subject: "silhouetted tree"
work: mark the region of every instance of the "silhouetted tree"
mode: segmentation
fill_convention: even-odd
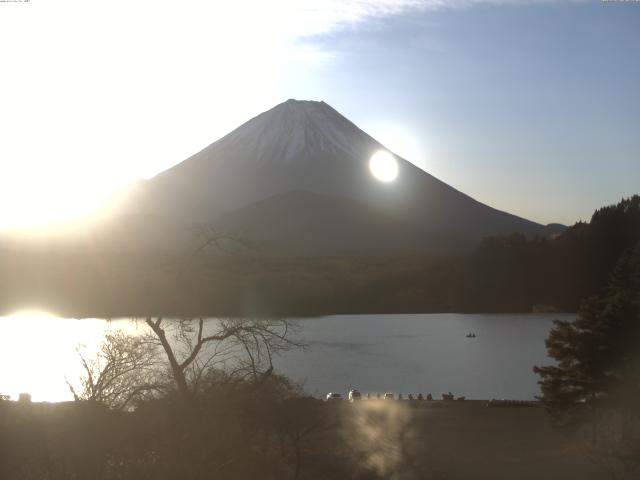
[[[80,385],[75,385],[67,379],[67,383],[75,399],[102,403],[113,409],[123,410],[130,406],[132,402],[136,401],[162,389],[162,384],[157,374],[159,359],[157,347],[142,336],[132,336],[120,331],[115,331],[106,334],[99,350],[94,358],[88,358],[82,351],[78,350],[78,354],[83,368],[83,374],[79,380]]]
[[[200,380],[205,372],[217,363],[229,368],[231,375],[240,378],[250,377],[257,382],[269,376],[273,371],[273,356],[283,351],[304,346],[291,337],[292,329],[291,321],[283,320],[224,319],[205,322],[204,318],[169,321],[162,318],[147,318],[146,322],[165,354],[169,363],[170,371],[179,395],[185,402],[190,402],[197,391]],[[211,328],[205,332],[205,324]]]
[[[293,397],[280,402],[273,414],[277,433],[279,440],[282,457],[291,464],[293,480],[298,480],[301,474],[305,452],[312,437],[318,435],[333,425],[328,414],[321,401],[308,397]]]
[[[544,401],[559,427],[564,427],[582,433],[584,427],[588,425],[589,451],[592,457],[607,467],[613,478],[627,478],[640,464],[640,242],[635,248],[624,253],[617,264],[609,285],[601,295],[588,299],[582,305],[574,322],[556,321],[546,343],[549,355],[557,361],[557,365],[533,368],[541,378],[540,383]]]
[[[191,229],[198,243],[197,247],[193,253],[194,257],[211,248],[218,252],[235,254],[240,252],[251,251],[257,251],[260,245],[242,232],[227,231],[221,230],[210,224],[196,223]]]

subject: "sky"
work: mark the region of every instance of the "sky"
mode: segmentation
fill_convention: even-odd
[[[136,179],[149,178],[198,151],[257,114],[289,98],[325,100],[392,151],[481,202],[541,223],[587,221],[595,209],[640,191],[640,2],[585,0],[248,0],[220,1],[29,0],[0,3],[0,229],[56,222],[90,213],[119,188]]]

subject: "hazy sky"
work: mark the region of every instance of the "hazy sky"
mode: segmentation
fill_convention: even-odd
[[[543,223],[588,219],[595,208],[640,191],[640,2],[473,0],[322,0],[146,1],[32,0],[26,3],[0,3],[0,227],[58,220],[89,211],[117,187],[133,179],[149,177],[195,153],[251,117],[289,98],[324,100],[391,149],[446,182],[485,203]]]

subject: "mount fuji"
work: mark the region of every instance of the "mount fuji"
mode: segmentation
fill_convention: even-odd
[[[551,233],[550,228],[487,206],[460,192],[396,155],[398,178],[386,184],[377,180],[370,173],[368,163],[372,154],[386,148],[325,102],[289,100],[257,116],[193,156],[149,180],[140,183],[129,196],[121,213],[146,225],[150,222],[168,232],[183,232],[193,223],[207,223],[220,230],[239,232],[262,245],[265,253],[284,255],[393,255],[450,253],[470,249],[484,236],[515,233],[544,236]]]

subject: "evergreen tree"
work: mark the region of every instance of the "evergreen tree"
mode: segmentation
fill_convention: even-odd
[[[555,321],[546,343],[549,355],[557,361],[555,366],[534,367],[534,371],[541,377],[542,399],[558,426],[583,435],[588,431],[589,450],[592,455],[608,467],[614,478],[629,478],[630,472],[640,465],[640,242],[634,249],[626,251],[619,260],[608,286],[600,295],[584,301],[574,321]]]

